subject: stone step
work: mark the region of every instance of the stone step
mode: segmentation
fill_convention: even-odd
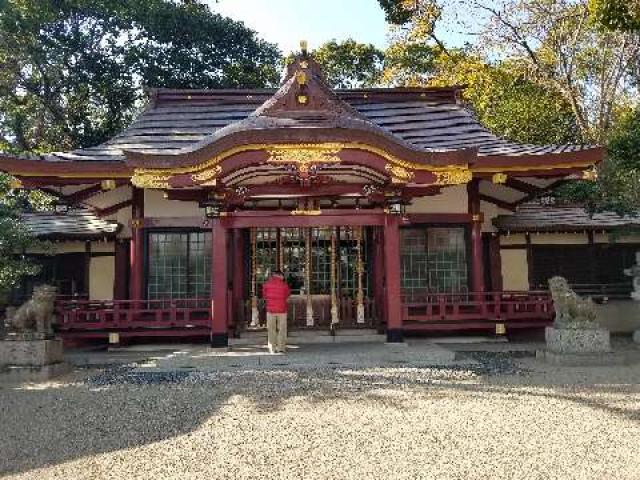
[[[344,329],[342,330],[337,330],[333,336],[328,330],[298,330],[290,331],[288,335],[288,342],[292,344],[333,343],[346,343],[385,342],[386,336],[377,333],[376,329]],[[229,342],[231,346],[238,345],[252,345],[258,343],[265,343],[267,339],[267,334],[266,330],[252,330],[243,332],[240,338],[231,338]]]

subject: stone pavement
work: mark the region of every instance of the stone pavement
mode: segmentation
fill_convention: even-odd
[[[468,364],[471,360],[457,360],[455,351],[429,341],[417,340],[403,344],[363,343],[308,344],[290,345],[287,354],[270,354],[264,345],[241,345],[223,349],[213,349],[206,345],[149,345],[124,348],[112,352],[98,351],[68,351],[65,360],[77,366],[102,366],[122,364],[133,364],[141,371],[153,372],[164,371],[217,371],[235,369],[252,370],[281,368],[294,369],[334,367],[426,366]]]

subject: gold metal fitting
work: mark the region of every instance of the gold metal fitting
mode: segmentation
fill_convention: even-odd
[[[303,105],[307,104],[308,100],[308,97],[305,95],[298,95],[297,98],[298,103]]]
[[[506,327],[504,323],[496,323],[495,326],[495,334],[498,335],[505,335],[506,333]]]
[[[120,342],[120,340],[119,333],[110,332],[108,338],[108,343],[113,345],[114,344],[119,344]]]
[[[598,178],[598,173],[595,167],[583,171],[582,174],[582,180],[591,181],[596,181]]]
[[[495,184],[502,184],[506,183],[507,179],[507,175],[503,173],[495,173],[492,177],[492,182]]]
[[[300,86],[305,85],[306,85],[307,81],[307,76],[305,72],[303,71],[298,71],[296,74],[296,78],[297,82]]]
[[[13,189],[19,189],[23,188],[23,184],[21,180],[17,178],[13,177],[12,177],[9,183],[10,188]]]
[[[115,180],[111,179],[106,179],[101,181],[101,189],[105,191],[112,190],[113,190],[117,187],[116,182]]]

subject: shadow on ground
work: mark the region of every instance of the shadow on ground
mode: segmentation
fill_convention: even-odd
[[[454,397],[462,402],[494,396],[508,396],[510,400],[519,401],[525,397],[554,399],[563,402],[570,402],[635,422],[639,422],[640,367],[624,367],[577,369],[564,368],[551,373],[531,359],[516,362],[502,355],[477,358],[478,364],[470,365],[415,368],[391,367],[356,369],[341,367],[292,369],[285,366],[276,369],[209,372],[154,372],[145,375],[129,366],[121,366],[99,370],[80,370],[60,381],[36,385],[0,385],[0,473],[6,474],[23,472],[67,462],[83,457],[141,446],[193,432],[214,417],[225,415],[224,407],[230,402],[240,400],[249,404],[247,415],[267,415],[287,407],[288,401],[301,399],[317,408],[340,399],[358,401],[364,398],[370,403],[401,410],[405,408],[405,397],[389,395],[394,392],[410,392],[412,397],[433,400]]]

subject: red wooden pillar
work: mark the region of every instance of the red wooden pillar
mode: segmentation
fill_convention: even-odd
[[[114,300],[126,300],[128,291],[129,249],[129,245],[127,241],[119,239],[115,241],[115,254],[114,263],[115,261],[114,289],[113,296]]]
[[[229,315],[227,290],[228,288],[228,248],[227,229],[223,226],[223,219],[217,218],[212,220],[212,257],[211,280],[212,302],[211,310],[212,320],[211,347],[224,347],[228,346],[228,313]]]
[[[232,293],[233,303],[231,306],[231,317],[229,318],[230,324],[235,323],[244,323],[244,300],[246,299],[245,282],[246,275],[245,266],[245,252],[246,248],[245,241],[245,231],[241,229],[233,229],[233,278]]]
[[[384,250],[383,227],[376,226],[371,228],[370,242],[369,242],[372,261],[372,266],[373,294],[375,301],[379,333],[383,333],[382,324],[386,322],[386,313],[387,313],[384,289],[384,278],[385,274],[384,259]]]
[[[471,256],[471,291],[480,293],[485,291],[484,278],[483,252],[482,237],[482,216],[480,208],[480,202],[479,179],[475,178],[467,185],[468,201],[468,213],[472,216],[470,228]]]
[[[132,187],[132,208],[130,254],[129,258],[130,262],[130,299],[138,301],[144,299],[144,190],[136,187]]]
[[[385,279],[385,295],[386,311],[387,333],[387,341],[397,343],[403,342],[402,313],[401,288],[400,253],[400,236],[399,227],[400,217],[397,215],[387,215],[385,220],[384,233]]]

